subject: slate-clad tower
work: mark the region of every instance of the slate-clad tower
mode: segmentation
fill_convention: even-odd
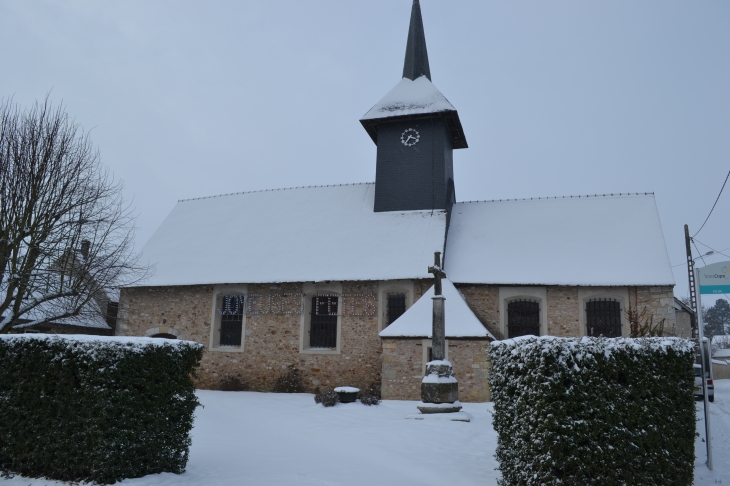
[[[432,83],[419,1],[413,1],[402,80],[360,120],[366,130],[377,146],[376,184],[374,208],[375,212],[437,209],[450,211],[455,199],[453,175],[453,149],[466,148],[467,144],[457,111]]]

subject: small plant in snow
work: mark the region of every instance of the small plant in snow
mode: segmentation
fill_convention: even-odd
[[[227,375],[220,381],[219,386],[219,391],[248,391],[248,386],[239,376]]]
[[[359,400],[362,404],[370,406],[373,405],[378,405],[381,401],[378,397],[373,395],[368,394],[364,394],[359,397]]]
[[[294,366],[292,365],[288,367],[287,371],[280,375],[275,384],[273,390],[276,393],[302,393],[304,389],[304,384],[299,370]]]
[[[315,403],[321,404],[326,407],[331,407],[336,405],[339,401],[339,396],[335,391],[330,391],[325,393],[317,394],[314,397]]]

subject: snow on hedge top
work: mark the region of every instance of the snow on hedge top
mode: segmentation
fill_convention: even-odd
[[[615,286],[620,285],[673,285],[674,281],[654,197],[644,194],[589,197],[544,198],[540,199],[457,203],[453,207],[445,257],[445,270],[451,281],[465,283]]]
[[[451,104],[431,82],[426,76],[421,76],[415,80],[411,80],[405,77],[375,105],[363,116],[362,120],[377,119],[407,115],[433,113],[456,110]]]
[[[460,292],[456,289],[451,281],[447,279],[442,279],[442,292],[445,299],[445,337],[484,337],[495,339],[493,335],[484,327],[468,306]],[[404,313],[380,333],[380,337],[432,337],[432,315],[434,290],[433,286]]]
[[[434,252],[443,250],[446,220],[446,212],[439,211],[373,212],[375,184],[363,184],[299,188],[252,192],[180,201],[142,249],[142,258],[156,265],[155,274],[139,286],[153,286],[207,284],[401,279],[408,278],[429,278],[427,268]]]
[[[528,335],[514,338],[490,342],[491,346],[507,346],[513,350],[509,353],[513,356],[519,355],[523,352],[538,347],[547,350],[554,348],[564,348],[572,352],[584,349],[593,352],[597,351],[608,356],[620,349],[647,350],[665,352],[670,348],[679,353],[693,353],[696,345],[688,339],[673,337],[631,338],[599,338],[593,337],[569,338],[550,336],[543,336],[537,337]]]
[[[60,335],[56,334],[49,334],[33,333],[31,334],[8,334],[0,335],[0,340],[57,340],[66,341],[70,344],[75,343],[92,344],[97,343],[101,345],[110,343],[125,344],[136,349],[141,349],[151,345],[156,346],[170,345],[175,346],[185,345],[202,346],[198,343],[189,341],[171,339],[140,337],[112,336],[79,335],[65,334]]]

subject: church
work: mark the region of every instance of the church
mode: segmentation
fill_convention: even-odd
[[[420,399],[420,383],[430,354],[432,275],[427,272],[437,251],[443,256],[447,359],[453,363],[461,401],[489,401],[487,348],[491,341],[523,335],[586,336],[629,336],[628,310],[638,311],[671,333],[675,326],[674,282],[653,193],[588,195],[511,200],[458,201],[453,169],[454,151],[469,148],[457,110],[432,82],[419,1],[413,0],[402,79],[359,120],[377,148],[375,182],[253,191],[179,201],[142,250],[143,258],[156,265],[155,275],[138,286],[121,289],[117,335],[163,337],[196,341],[207,347],[199,372],[199,387],[215,389],[230,377],[244,381],[251,390],[268,391],[291,366],[300,370],[306,392],[327,391],[338,386],[381,386],[383,399]]]

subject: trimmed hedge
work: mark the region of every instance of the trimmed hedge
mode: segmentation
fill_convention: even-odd
[[[502,475],[500,484],[505,485],[691,485],[693,480],[695,424],[693,385],[694,346],[690,341],[677,338],[563,338],[530,336],[491,343],[489,350],[492,366],[489,383],[494,403],[493,425],[498,434],[497,458]]]
[[[30,477],[44,476],[53,479],[69,481],[94,481],[105,484],[128,478],[163,472],[183,473],[187,462],[195,409],[199,404],[192,379],[202,356],[203,346],[197,343],[146,338],[122,338],[87,336],[54,336],[28,334],[0,336],[0,468]]]

